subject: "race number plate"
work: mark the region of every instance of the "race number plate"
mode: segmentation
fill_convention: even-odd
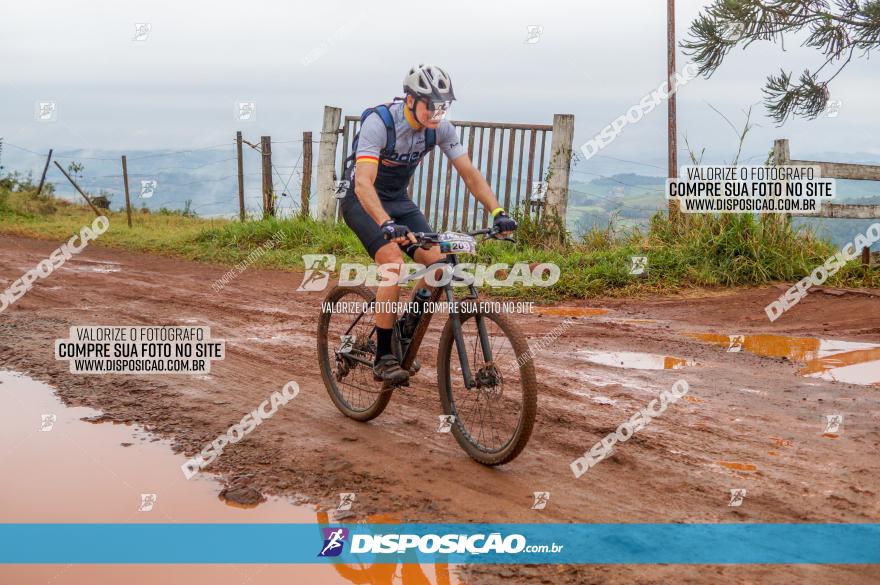
[[[440,251],[443,253],[453,254],[466,253],[475,253],[476,247],[476,241],[471,235],[455,232],[446,232],[441,234],[439,239],[440,243]]]

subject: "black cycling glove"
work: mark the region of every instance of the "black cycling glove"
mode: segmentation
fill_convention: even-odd
[[[397,238],[405,237],[412,231],[405,225],[396,224],[392,218],[382,223],[380,227],[384,237],[387,240],[393,240]]]
[[[517,222],[503,211],[501,211],[494,217],[494,228],[500,233],[516,231],[517,227]]]

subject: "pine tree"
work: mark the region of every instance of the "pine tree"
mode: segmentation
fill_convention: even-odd
[[[781,124],[791,115],[813,119],[825,109],[830,95],[829,84],[848,64],[854,56],[865,57],[880,44],[880,0],[778,0],[772,1],[750,0],[717,0],[704,9],[690,27],[689,37],[681,45],[700,67],[700,73],[710,78],[730,50],[739,44],[744,48],[761,39],[783,44],[787,36],[805,31],[809,33],[802,46],[816,48],[826,59],[816,70],[805,69],[795,81],[792,74],[781,69],[778,75],[770,74],[764,87],[765,103],[771,117]]]

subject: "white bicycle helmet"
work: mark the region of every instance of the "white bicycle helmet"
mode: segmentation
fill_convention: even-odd
[[[417,98],[423,98],[433,102],[451,101],[456,99],[453,90],[451,80],[448,74],[442,68],[429,64],[420,64],[411,68],[404,80],[403,87],[404,92]]]

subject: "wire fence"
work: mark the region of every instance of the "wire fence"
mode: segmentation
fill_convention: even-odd
[[[126,153],[128,177],[133,213],[170,211],[209,217],[235,217],[240,213],[239,204],[236,142],[234,138],[228,143],[146,153],[100,152],[98,156],[87,150],[69,150],[53,153],[52,159],[60,162],[87,193],[94,196],[104,195],[110,198],[111,210],[124,209],[124,183],[121,158]],[[645,186],[589,170],[575,152],[570,177],[574,184],[569,186],[569,225],[576,234],[592,227],[607,225],[613,215],[624,211],[629,221],[644,222],[664,205],[662,186]],[[303,173],[303,139],[285,138],[271,141],[271,183],[276,217],[299,215]],[[264,214],[262,155],[259,142],[244,140],[242,159],[244,205],[246,217],[259,218]],[[657,206],[634,205],[597,180],[638,191],[640,195],[656,196]],[[75,200],[80,196],[57,170],[47,178],[59,196]],[[7,145],[31,157],[27,168],[37,175],[41,172],[47,155],[6,141]],[[651,163],[599,155],[598,156],[633,168],[663,171],[663,167]],[[577,203],[585,200],[599,208],[584,212]],[[312,140],[313,151],[319,141]],[[314,196],[310,207],[314,209]]]
[[[132,213],[157,212],[175,212],[210,217],[238,217],[240,209],[236,139],[224,143],[155,152],[96,152],[84,149],[53,152],[52,160],[60,163],[89,196],[106,196],[110,201],[110,208],[115,211],[125,208],[124,183],[121,156],[126,155]],[[604,228],[621,217],[626,225],[646,225],[652,215],[665,208],[664,187],[666,168],[655,163],[596,154],[594,162],[582,161],[576,151],[572,158],[568,196],[568,226],[577,236],[594,227]],[[271,139],[271,189],[276,217],[288,217],[300,214],[304,151],[302,138]],[[243,141],[249,146],[242,149],[244,215],[250,218],[261,218],[264,214],[262,154],[259,141]],[[12,169],[7,163],[5,171],[20,170],[39,177],[46,162],[47,152],[41,152],[3,140],[3,158],[8,159],[12,149],[18,153]],[[50,165],[46,182],[53,184],[57,196],[75,201],[79,200],[79,195],[58,170]],[[315,161],[312,160],[311,209],[315,208]],[[764,153],[742,159],[744,164],[762,158]],[[312,151],[316,150],[319,140],[312,140]]]
[[[240,210],[236,140],[232,138],[229,143],[147,153],[102,151],[96,157],[94,151],[83,149],[53,152],[50,160],[58,162],[90,197],[107,197],[112,211],[125,210],[125,189],[121,156],[126,155],[130,200],[133,213],[158,212],[175,212],[210,217],[239,216]],[[276,217],[284,217],[299,214],[303,172],[303,140],[286,138],[272,141],[271,186]],[[247,217],[258,218],[263,216],[262,156],[258,149],[244,148],[242,152],[244,208]],[[4,169],[7,173],[17,171],[35,183],[34,177],[39,178],[46,164],[48,152],[40,152],[3,140],[2,145],[16,151],[15,162]],[[75,189],[54,166],[49,165],[45,183],[52,184],[56,196],[73,201],[81,200]],[[7,160],[11,151],[7,149]]]

